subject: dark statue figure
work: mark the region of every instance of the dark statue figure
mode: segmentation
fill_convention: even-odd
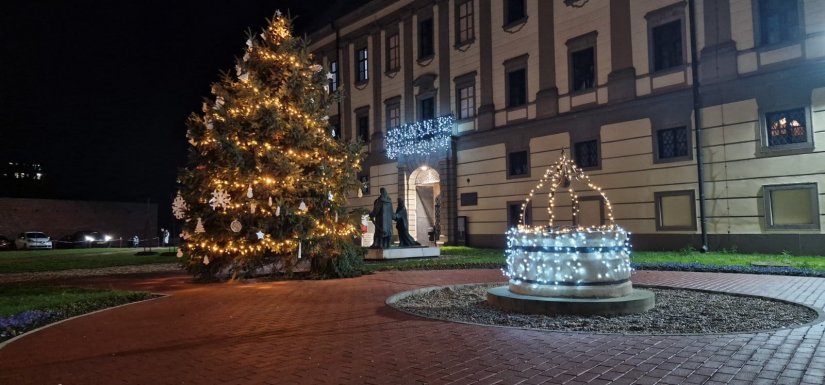
[[[390,197],[383,186],[380,190],[380,196],[375,200],[373,209],[369,214],[370,219],[375,225],[374,241],[370,248],[386,249],[390,247],[392,236],[392,223],[394,215]]]
[[[397,206],[394,218],[396,222],[396,226],[399,236],[399,242],[401,247],[419,246],[421,245],[411,237],[409,233],[409,227],[408,214],[403,199],[399,197]]]

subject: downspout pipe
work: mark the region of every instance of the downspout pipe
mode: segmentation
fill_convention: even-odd
[[[693,102],[695,145],[698,191],[699,223],[701,234],[701,244],[700,252],[704,253],[709,251],[707,228],[707,222],[705,206],[705,186],[702,150],[702,140],[700,86],[699,81],[698,54],[696,38],[696,21],[695,0],[688,0],[690,48],[691,52],[692,90],[693,98]]]

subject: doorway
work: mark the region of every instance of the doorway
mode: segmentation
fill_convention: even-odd
[[[429,238],[429,233],[435,229],[442,227],[440,223],[440,198],[441,194],[439,173],[433,168],[426,166],[422,166],[412,172],[408,180],[406,192],[405,203],[407,207],[410,227],[409,229],[410,235],[423,245],[431,245],[432,243]]]

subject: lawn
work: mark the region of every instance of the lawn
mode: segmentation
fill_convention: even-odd
[[[178,259],[173,255],[166,253],[136,256],[136,253],[143,249],[121,248],[95,248],[93,249],[66,249],[19,251],[8,251],[0,252],[0,274],[67,270],[72,269],[89,269],[122,266],[164,263],[173,263]],[[163,251],[168,250],[164,248],[159,250]]]
[[[726,252],[712,252],[703,254],[695,251],[685,252],[650,252],[634,251],[631,255],[631,262],[639,269],[663,269],[702,270],[702,268],[725,267],[736,267],[742,272],[769,272],[782,273],[781,268],[785,271],[799,269],[816,271],[825,273],[825,256],[808,256],[749,254]],[[482,268],[501,267],[505,264],[504,251],[499,249],[488,249],[465,247],[445,246],[441,248],[442,257],[431,259],[403,260],[372,262],[365,265],[365,271],[400,270],[450,269],[457,268]],[[720,271],[737,269],[715,269]]]
[[[35,284],[14,283],[0,285],[0,315],[0,341],[8,339],[27,331],[49,323],[105,308],[146,299],[153,297],[151,293],[102,290],[71,287],[50,286]]]

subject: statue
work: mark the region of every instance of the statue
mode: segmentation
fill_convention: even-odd
[[[375,225],[374,241],[370,248],[386,249],[390,247],[392,236],[392,223],[394,215],[392,209],[391,199],[383,186],[380,190],[380,196],[375,200],[373,209],[369,214],[370,219]]]
[[[403,199],[399,196],[397,206],[394,218],[396,222],[396,228],[398,232],[400,245],[402,247],[419,246],[421,245],[410,236],[408,231],[409,227],[408,214]]]

